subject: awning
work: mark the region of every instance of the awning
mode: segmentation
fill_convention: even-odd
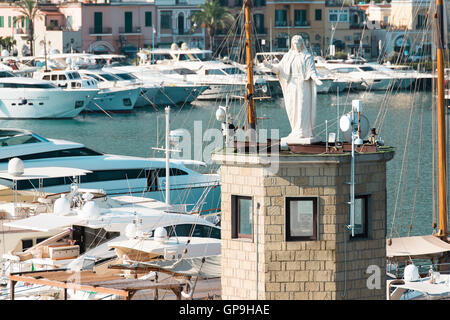
[[[45,232],[53,231],[54,230],[72,226],[74,224],[79,223],[87,219],[76,216],[62,216],[51,214],[39,214],[41,215],[33,216],[28,218],[5,223],[4,226],[15,228],[30,230]]]
[[[450,244],[440,240],[438,237],[431,235],[425,236],[418,236],[395,238],[391,238],[392,242],[389,246],[389,240],[387,240],[386,255],[388,259],[397,261],[413,259],[414,258],[430,258],[445,252],[450,251]]]

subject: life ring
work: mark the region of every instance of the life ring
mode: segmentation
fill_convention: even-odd
[[[192,283],[188,280],[186,280],[186,285],[185,289],[189,288],[189,292],[181,291],[181,295],[186,299],[190,299],[192,296],[194,291],[193,288]]]

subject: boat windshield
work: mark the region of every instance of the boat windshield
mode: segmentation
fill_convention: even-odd
[[[55,85],[51,83],[33,83],[35,84],[29,83],[0,83],[0,88],[20,88],[39,89],[49,89],[56,88],[56,85]]]
[[[90,74],[86,74],[90,77],[91,77],[96,80],[100,82],[103,82],[104,80],[97,76],[98,75]]]
[[[110,74],[105,73],[101,73],[100,75],[99,73],[99,76],[109,81],[116,81],[119,79],[114,76]]]
[[[31,134],[26,134],[22,133],[14,135],[3,135],[2,131],[0,138],[0,147],[10,146],[19,145],[30,143],[34,143],[41,142],[41,140]]]
[[[189,69],[185,68],[178,68],[176,69],[173,70],[178,74],[183,75],[193,74],[197,74],[195,72]]]
[[[119,74],[115,74],[115,75],[123,80],[135,80],[137,79],[134,75],[126,73],[121,73]]]
[[[205,70],[205,74],[208,75],[223,75],[225,74],[223,70],[219,69],[207,69],[209,70]]]
[[[238,69],[240,68],[232,67],[234,68],[227,68],[223,69],[223,71],[230,75],[239,74],[243,74],[242,70]]]
[[[73,78],[74,79],[81,79],[81,77],[79,73],[77,72],[72,72],[68,73],[68,74],[70,78],[70,74]]]
[[[369,66],[364,66],[366,67],[360,67],[361,70],[366,71],[375,71],[375,69]]]
[[[15,75],[8,71],[0,71],[0,78],[15,77]]]

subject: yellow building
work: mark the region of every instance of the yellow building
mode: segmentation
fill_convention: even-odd
[[[256,51],[287,51],[290,46],[290,39],[295,35],[301,35],[315,55],[327,55],[329,51],[329,46],[333,38],[338,51],[343,51],[347,53],[354,53],[359,50],[365,56],[370,55],[371,33],[364,25],[365,17],[365,11],[355,6],[343,5],[340,1],[326,0],[252,0],[253,25],[256,36],[255,47]],[[242,23],[242,0],[221,0],[221,4],[228,7],[234,16]],[[226,37],[230,35],[231,25],[229,29],[219,31],[215,37],[215,48],[224,44]],[[238,45],[234,42],[235,51],[241,50]],[[241,29],[237,28],[237,33],[239,37]],[[360,40],[364,41],[361,46]]]

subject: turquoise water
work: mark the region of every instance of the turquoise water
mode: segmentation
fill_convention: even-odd
[[[375,126],[386,144],[396,148],[395,158],[388,163],[388,204],[387,235],[399,236],[407,234],[409,224],[414,221],[411,235],[432,233],[433,209],[432,166],[433,153],[432,140],[432,97],[430,92],[419,92],[415,94],[407,92],[390,94],[380,93],[354,93],[342,95],[339,99],[339,115],[350,110],[351,99],[361,99],[363,103],[363,114],[369,119],[371,126]],[[104,114],[85,114],[69,120],[0,120],[0,127],[29,129],[45,137],[75,141],[100,152],[149,157],[163,157],[162,152],[151,149],[157,146],[162,147],[164,143],[165,120],[163,108],[148,107],[136,109],[130,114],[114,114],[110,117]],[[171,108],[171,129],[185,128],[193,137],[204,136],[208,128],[220,128],[220,124],[214,117],[219,102],[207,101]],[[258,128],[278,128],[281,136],[287,135],[291,131],[281,98],[256,102]],[[317,120],[317,132],[325,139],[325,120],[328,120],[328,132],[336,132],[337,106],[337,98],[334,94],[318,95]],[[211,149],[209,141],[194,145],[190,142],[191,150],[186,151],[183,155],[209,162],[208,154]],[[232,114],[237,114],[242,106],[236,102],[231,107]],[[243,115],[242,111],[236,117],[236,124],[242,125]],[[217,169],[217,165],[209,163],[208,170],[213,171]],[[200,157],[204,152],[206,157]]]

